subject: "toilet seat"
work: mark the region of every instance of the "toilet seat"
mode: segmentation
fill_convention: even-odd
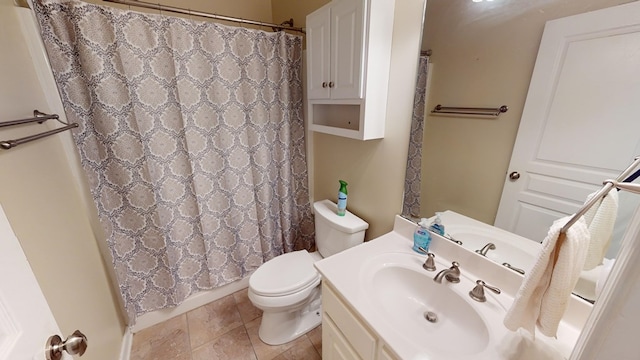
[[[250,278],[249,285],[250,289],[257,295],[269,297],[274,297],[290,295],[301,291],[308,287],[317,285],[320,278],[320,275],[313,266],[314,262],[314,258],[305,250],[301,250],[284,254],[276,257],[266,262],[255,271]]]

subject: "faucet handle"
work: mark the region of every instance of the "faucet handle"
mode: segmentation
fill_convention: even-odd
[[[429,252],[428,254],[427,252],[427,258],[424,263],[423,266],[424,269],[428,271],[435,271],[436,269],[435,262],[434,260],[435,256],[434,254]]]
[[[502,293],[500,289],[496,287],[488,285],[482,280],[477,280],[476,282],[476,286],[469,292],[469,296],[473,299],[479,302],[485,302],[486,300],[485,291],[484,293],[484,288],[486,288],[493,292],[497,294],[498,294]]]

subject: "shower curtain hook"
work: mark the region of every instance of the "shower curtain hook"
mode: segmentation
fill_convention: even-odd
[[[158,1],[158,5],[159,15],[162,15],[162,7],[160,3]]]

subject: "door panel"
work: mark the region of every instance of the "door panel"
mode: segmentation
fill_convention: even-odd
[[[363,39],[363,30],[365,25],[363,18],[363,2],[359,1],[336,1],[332,7],[331,12],[332,19],[331,28],[331,44],[332,48],[331,55],[331,80],[333,84],[331,91],[331,97],[335,99],[357,99],[363,97],[361,83],[362,79]]]
[[[330,96],[330,88],[326,85],[330,80],[330,74],[329,70],[330,62],[330,7],[325,7],[321,10],[319,10],[307,16],[306,20],[307,42],[307,66],[308,98],[313,99],[328,99]]]
[[[616,177],[640,152],[640,122],[636,119],[640,110],[640,47],[640,3],[632,3],[548,22],[545,28],[511,160],[507,174],[517,170],[521,175],[519,180],[506,179],[495,225],[538,242],[544,238],[549,227],[554,219],[576,212],[590,193],[600,188],[603,180]]]
[[[44,360],[44,350],[47,339],[53,334],[62,335],[59,329],[19,242],[12,229],[0,204],[0,360]],[[0,87],[0,96],[4,96],[0,103],[7,104],[12,97],[13,91],[31,89],[29,78],[22,78],[24,61],[29,59],[26,48],[20,46],[26,41],[20,29],[25,18],[30,21],[31,14],[24,9],[19,9],[9,0],[1,0],[0,7],[0,47],[3,51],[0,57],[0,66],[3,70]],[[10,116],[23,104],[10,104],[15,106],[1,106],[0,121],[13,120]],[[46,221],[34,217],[32,226],[45,226]],[[24,114],[26,118],[34,108],[26,108]],[[46,246],[55,246],[55,244],[43,244],[42,252],[47,251]],[[4,172],[12,171],[4,167]],[[1,156],[13,156],[5,153]],[[65,355],[64,359],[72,359]],[[19,149],[11,151],[24,151]]]
[[[18,241],[14,234],[1,206],[0,207],[0,274],[4,274],[0,281],[0,359],[24,359],[45,360],[44,353],[45,344],[50,335],[60,334],[59,329]],[[71,359],[66,353],[62,359]]]

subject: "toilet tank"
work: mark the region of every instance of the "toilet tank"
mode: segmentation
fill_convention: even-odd
[[[327,257],[362,243],[364,240],[365,231],[370,225],[347,210],[345,216],[337,216],[337,205],[329,200],[322,200],[314,203],[315,221],[316,245],[319,252],[323,257]]]

